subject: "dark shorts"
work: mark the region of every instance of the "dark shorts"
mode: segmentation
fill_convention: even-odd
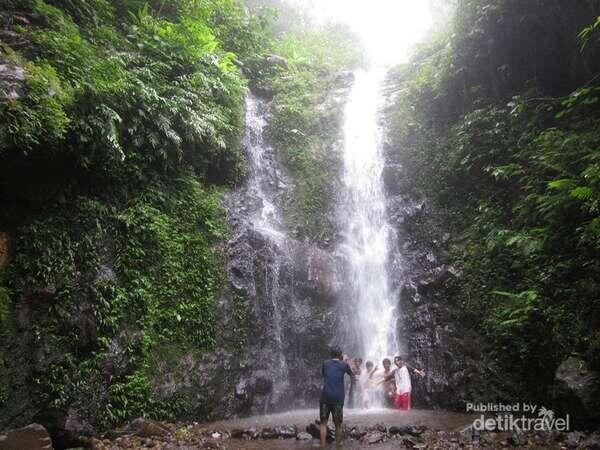
[[[334,424],[338,426],[342,424],[343,420],[343,404],[334,404],[320,403],[320,423],[328,423],[329,415],[331,414]]]

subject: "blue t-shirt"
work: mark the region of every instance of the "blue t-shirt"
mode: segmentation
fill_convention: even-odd
[[[344,405],[344,375],[347,374],[353,377],[353,372],[348,364],[339,360],[332,359],[324,361],[322,367],[322,373],[324,380],[320,403]]]

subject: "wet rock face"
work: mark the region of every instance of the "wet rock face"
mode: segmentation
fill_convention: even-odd
[[[278,150],[268,143],[264,131],[268,123],[270,112],[269,100],[259,96],[250,96],[247,103],[246,132],[244,144],[248,159],[248,171],[246,181],[228,196],[224,204],[231,230],[231,237],[226,248],[229,291],[223,298],[223,311],[231,310],[235,297],[243,299],[246,309],[243,345],[235,354],[216,362],[215,366],[208,364],[202,375],[213,379],[215,387],[221,381],[213,375],[223,373],[222,367],[227,363],[231,369],[227,373],[230,391],[225,393],[223,416],[257,414],[315,405],[320,394],[321,382],[320,368],[333,336],[334,312],[332,306],[339,285],[334,256],[327,249],[331,247],[325,242],[309,242],[296,240],[284,224],[284,209],[290,204],[296,183],[284,170]],[[338,101],[343,94],[348,75],[343,73],[340,77],[340,92],[334,92],[328,102]],[[269,64],[281,65],[285,63],[271,54]],[[226,340],[232,341],[237,336],[229,336]],[[222,316],[232,315],[225,311]]]
[[[435,212],[425,200],[411,196],[411,187],[407,185],[398,151],[387,141],[384,134],[384,152],[386,163],[383,176],[387,197],[387,211],[390,224],[395,229],[395,240],[391,254],[390,277],[393,282],[392,290],[397,294],[400,314],[398,335],[404,346],[403,350],[410,364],[426,370],[425,379],[413,375],[413,404],[417,407],[449,408],[464,411],[466,402],[482,401],[482,395],[493,395],[491,386],[488,393],[479,392],[488,385],[481,368],[482,354],[480,338],[466,327],[458,318],[464,315],[459,306],[443,294],[443,286],[449,281],[459,279],[462,275],[451,263],[445,246],[450,237],[437,220]]]
[[[399,333],[400,342],[405,346],[403,350],[410,364],[426,370],[425,379],[413,375],[413,403],[418,407],[436,407],[463,410],[465,402],[472,402],[476,400],[469,390],[482,377],[479,372],[480,348],[476,337],[455,319],[455,308],[450,299],[444,298],[439,291],[445,281],[460,276],[457,270],[449,264],[441,243],[443,230],[426,230],[423,225],[430,223],[423,218],[429,213],[426,203],[416,202],[406,195],[389,195],[388,200],[388,212],[391,224],[396,232],[396,240],[390,268],[393,291],[397,293],[400,314]]]
[[[331,326],[333,318],[329,307],[335,291],[335,272],[331,257],[325,252],[315,247],[286,238],[285,242],[276,243],[256,230],[245,215],[252,209],[253,198],[245,198],[243,191],[233,194],[228,201],[227,208],[233,231],[228,250],[228,273],[231,284],[239,295],[246,299],[248,307],[248,324],[246,345],[240,355],[238,375],[234,384],[234,412],[244,414],[255,414],[313,405],[319,397],[321,382],[319,369],[322,360],[327,354],[327,345],[331,339]]]
[[[570,356],[562,362],[555,372],[555,379],[552,391],[553,403],[556,409],[565,414],[569,414],[575,421],[574,425],[584,428],[597,428],[600,424],[600,374],[590,369],[588,363],[583,358],[576,356]]]

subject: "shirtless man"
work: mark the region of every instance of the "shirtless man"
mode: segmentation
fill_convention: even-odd
[[[369,408],[373,406],[376,402],[376,395],[378,388],[378,382],[374,377],[378,369],[373,363],[372,361],[367,361],[365,365],[366,370],[361,375],[361,380],[363,399],[363,408]]]
[[[387,358],[385,358],[382,363],[383,365],[382,376],[383,380],[382,387],[382,394],[384,399],[384,403],[386,407],[392,406],[396,390],[395,381],[393,380],[386,380],[387,377],[393,373],[393,371],[391,368],[391,361]]]

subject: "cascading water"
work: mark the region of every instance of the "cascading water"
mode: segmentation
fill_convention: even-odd
[[[264,410],[265,414],[271,405],[277,403],[284,395],[288,387],[288,367],[284,350],[280,301],[284,294],[280,285],[282,267],[285,263],[288,243],[277,202],[278,189],[282,184],[282,174],[278,169],[274,150],[264,141],[264,130],[267,124],[268,106],[266,102],[249,93],[245,105],[245,133],[242,144],[248,156],[247,165],[248,172],[247,185],[248,195],[261,203],[250,218],[254,229],[267,241],[267,262],[264,268],[264,291],[256,294],[269,303],[273,348],[265,350],[264,359],[268,364],[273,380],[273,385],[270,399],[265,402]]]
[[[343,319],[341,325],[339,340],[344,350],[354,356],[361,356],[363,360],[370,359],[381,367],[381,359],[398,353],[399,345],[396,334],[398,313],[396,296],[391,292],[387,268],[389,261],[391,236],[393,232],[386,219],[385,196],[382,177],[384,163],[377,120],[380,87],[383,80],[383,71],[358,71],[345,111],[343,159],[344,163],[343,182],[344,189],[338,214],[344,238],[338,250],[346,264],[345,276],[347,281],[342,300]]]
[[[283,239],[282,225],[280,215],[275,205],[275,188],[280,181],[277,171],[274,165],[274,150],[264,142],[264,130],[267,124],[268,107],[264,101],[248,93],[245,103],[245,133],[242,144],[247,153],[248,159],[247,167],[248,171],[248,187],[252,194],[261,201],[261,206],[252,219],[255,229],[279,242]]]
[[[398,348],[396,298],[388,278],[388,265],[398,260],[398,253],[389,244],[395,240],[386,218],[386,208],[382,177],[383,163],[377,120],[379,88],[383,75],[374,73],[357,73],[351,90],[346,80],[344,96],[340,98],[340,109],[349,89],[349,100],[345,102],[343,166],[338,213],[341,238],[334,255],[310,242],[300,242],[290,237],[283,222],[281,209],[292,185],[279,163],[276,150],[265,142],[264,132],[269,120],[269,102],[251,94],[246,99],[245,134],[243,142],[247,157],[247,182],[229,198],[228,209],[234,235],[229,245],[230,256],[229,269],[232,284],[249,298],[253,333],[248,336],[242,366],[246,369],[236,383],[236,396],[255,414],[307,405],[320,395],[321,381],[317,370],[326,352],[325,345],[332,341],[339,343],[348,354],[374,360],[381,366],[381,358],[395,354]],[[343,307],[334,309],[332,303],[336,297],[343,300]],[[336,257],[344,262],[336,265]]]

